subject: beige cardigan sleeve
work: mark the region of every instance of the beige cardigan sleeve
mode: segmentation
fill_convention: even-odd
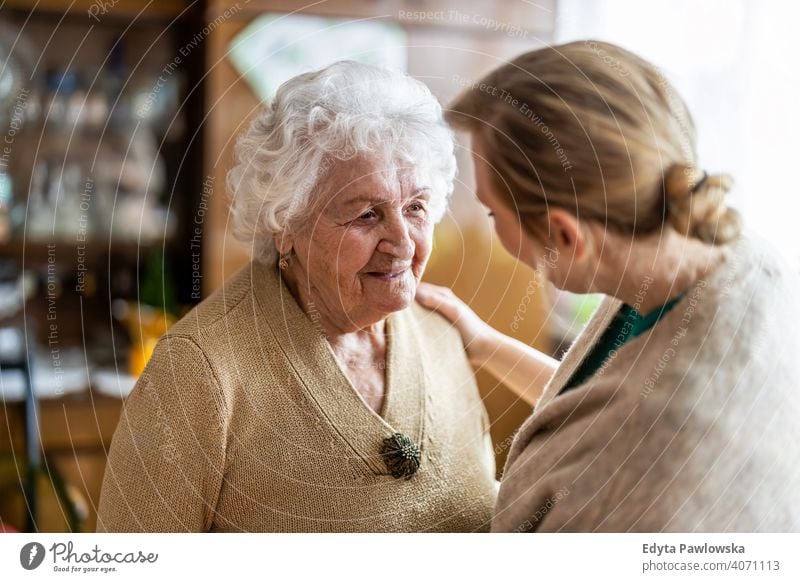
[[[226,453],[227,415],[219,384],[205,355],[193,341],[187,338],[165,336],[159,342],[149,363],[125,403],[109,452],[98,511],[97,532],[191,532],[206,531],[210,528],[224,473]]]

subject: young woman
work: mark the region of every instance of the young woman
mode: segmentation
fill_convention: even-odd
[[[796,364],[800,355],[798,276],[767,244],[742,229],[738,214],[724,203],[732,178],[703,171],[696,156],[694,125],[685,104],[654,66],[620,47],[588,40],[529,52],[494,71],[465,92],[452,107],[450,122],[471,135],[478,198],[491,212],[500,241],[519,260],[541,271],[555,287],[577,293],[601,293],[607,296],[583,332],[558,363],[490,328],[446,289],[423,285],[417,300],[447,316],[460,331],[472,364],[484,366],[537,404],[516,436],[507,462],[492,527],[496,531],[800,531],[800,376]]]

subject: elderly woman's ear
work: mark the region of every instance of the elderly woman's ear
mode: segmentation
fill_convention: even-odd
[[[275,247],[280,257],[282,257],[291,253],[294,245],[294,234],[287,232],[274,234],[274,241]]]

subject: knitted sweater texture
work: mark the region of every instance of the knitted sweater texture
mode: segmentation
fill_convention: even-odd
[[[492,531],[647,532],[800,532],[800,285],[795,268],[755,235],[748,234],[728,248],[726,262],[707,278],[696,282],[685,295],[652,329],[621,346],[594,375],[578,386],[559,395],[561,389],[622,305],[617,299],[607,298],[567,354],[536,406],[514,439],[503,477]]]
[[[167,332],[126,402],[110,448],[98,514],[98,531],[170,531],[335,532],[488,531],[497,488],[488,421],[458,332],[442,318],[416,304],[387,318],[387,389],[381,414],[376,414],[354,390],[311,314],[303,313],[274,269],[253,261]],[[420,469],[408,480],[393,478],[380,454],[383,440],[397,431],[408,436],[422,449]]]

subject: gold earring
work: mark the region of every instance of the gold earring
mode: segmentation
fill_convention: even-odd
[[[283,255],[279,260],[278,264],[280,269],[284,270],[288,268],[288,255]]]

